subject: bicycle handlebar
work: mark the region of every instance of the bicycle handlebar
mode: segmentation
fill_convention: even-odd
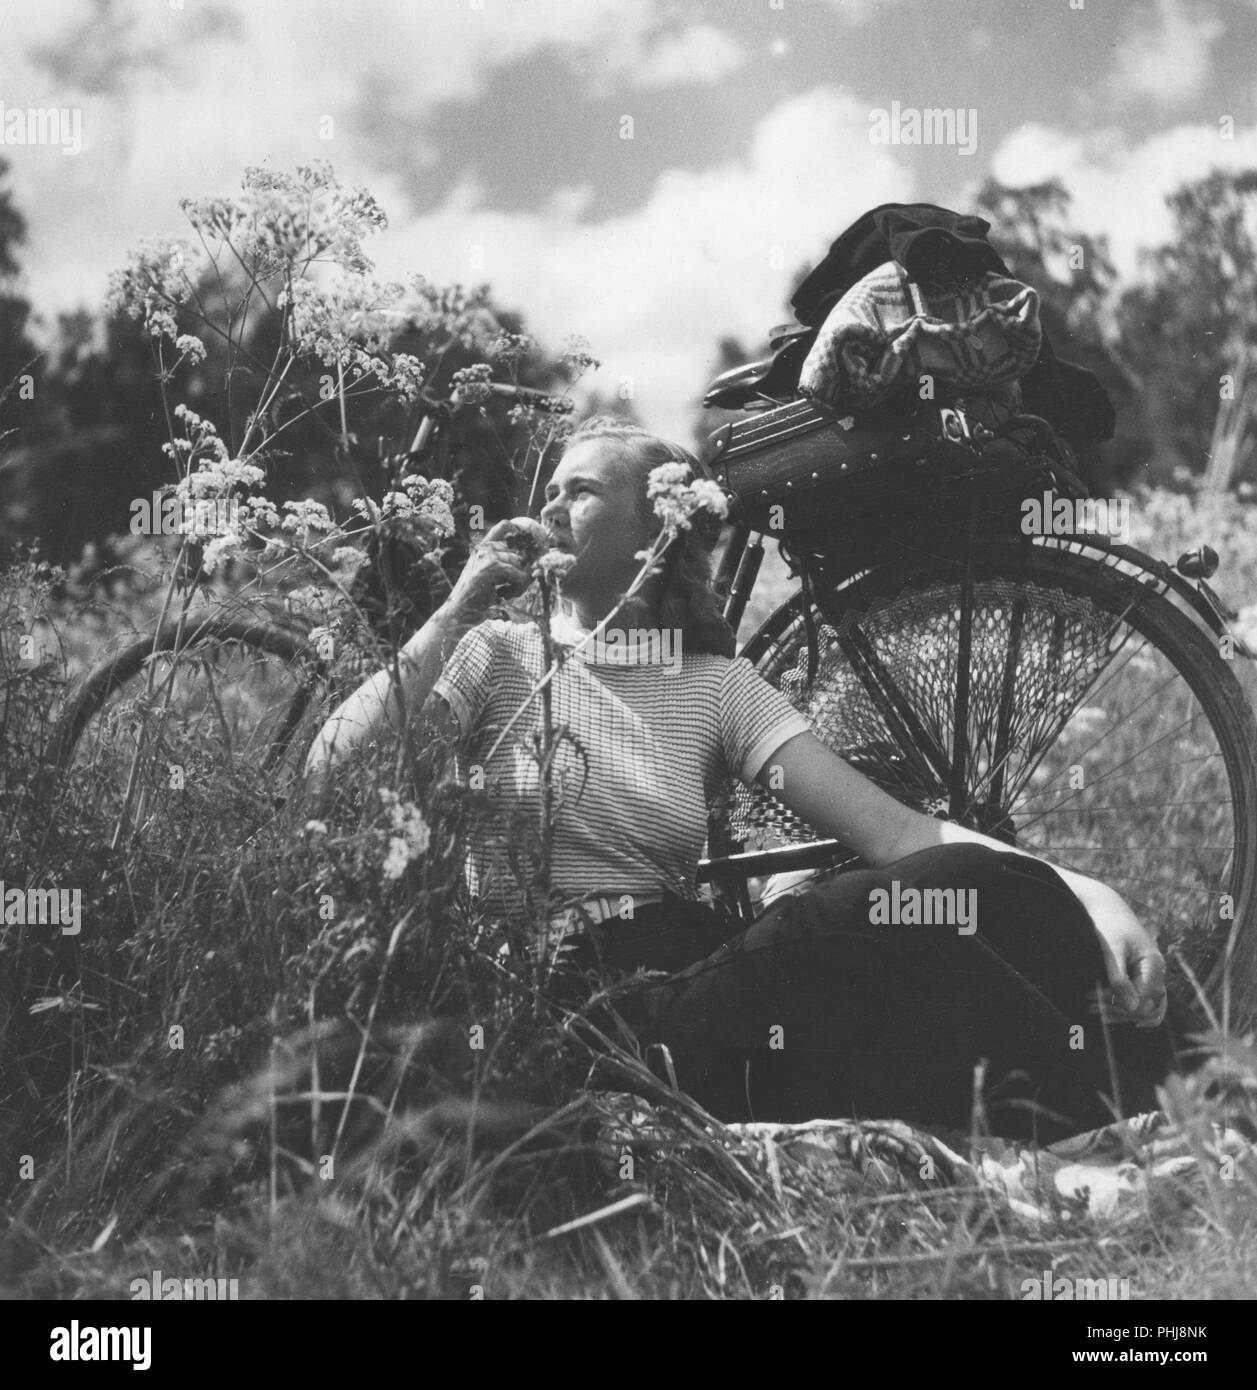
[[[446,398],[440,399],[421,393],[419,398],[426,411],[408,452],[413,455],[422,453],[430,442],[438,420],[450,414],[466,403],[461,397],[460,388],[455,387]],[[540,404],[555,400],[553,393],[539,389],[504,383],[490,382],[484,384],[492,395],[526,404]]]

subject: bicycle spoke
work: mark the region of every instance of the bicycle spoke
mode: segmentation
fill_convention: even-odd
[[[1163,742],[1185,727],[1195,722],[1200,716],[1196,715],[1168,731],[1143,749],[1139,750],[1111,768],[1102,776],[1093,781],[1090,788],[1073,790],[1054,806],[1038,813],[1021,827],[1026,829],[1035,824],[1045,816],[1051,814],[1061,806],[1075,799],[1084,790],[1090,790],[1121,770],[1148,748],[1152,748]]]
[[[1197,755],[1191,758],[1157,762],[1143,765],[1143,771],[1148,772],[1153,770],[1187,766],[1196,763],[1207,761],[1219,761],[1223,754],[1216,752]],[[1017,807],[1022,807],[1027,803],[1048,794],[1055,786],[1057,779],[1053,777],[1052,781],[1039,790],[1024,793]],[[1107,779],[1109,774],[1105,773],[1093,780],[1092,787]]]
[[[1007,804],[1012,804],[1020,794],[1026,783],[1055,743],[1074,715],[1088,700],[1093,700],[1099,692],[1088,686],[1075,697],[1065,712],[1058,711],[1054,719],[1055,728],[1048,737],[1041,733],[1039,741],[1042,746],[1031,762],[1022,765],[1017,786],[1007,794]],[[1122,668],[1138,653],[1138,649],[1126,658]],[[992,774],[988,773],[988,784]],[[1089,750],[1084,750],[1082,756]]]
[[[928,735],[907,698],[880,661],[867,637],[858,624],[853,623],[848,632],[840,636],[839,641],[864,689],[878,710],[893,738],[919,777],[927,784],[934,779],[945,785],[947,777],[947,761],[942,751]]]
[[[1159,686],[1151,692],[1131,710],[1128,710],[1116,724],[1111,726],[1092,743],[1074,754],[1074,762],[1080,762],[1095,748],[1112,736],[1114,732],[1141,710],[1176,678],[1177,673],[1173,673]],[[1043,758],[1050,749],[1051,745],[1045,747],[1023,778],[1021,783],[1022,787],[1041,763]],[[1054,785],[1055,777],[1047,786]],[[1073,708],[1077,709],[1082,701]],[[1088,698],[1085,692],[1083,698]],[[1192,722],[1199,716],[1194,716]]]
[[[1059,710],[1054,720],[1057,729],[1043,743],[1042,749],[1028,768],[1023,767],[1019,786],[1001,804],[1010,804],[1076,711],[1086,701],[1095,699],[1147,645],[1146,641],[1127,655],[1119,667],[1112,669],[1112,662],[1130,640],[1128,636],[1123,638],[1116,651],[1109,653],[1105,664],[1071,703],[1063,718]],[[1006,760],[1012,751],[1011,747],[988,771],[985,783],[975,789],[973,800],[987,800],[987,791],[996,773],[1004,774]],[[1104,634],[1103,640],[1106,644],[1111,642],[1114,634],[1134,606],[1130,604]],[[1085,653],[1076,660],[1063,679],[1058,680],[1057,689],[1065,687],[1080,668],[1085,657]],[[1094,683],[1108,672],[1103,685],[1097,689]]]
[[[1006,651],[995,742],[993,750],[993,766],[988,776],[986,787],[976,790],[975,799],[989,799],[997,805],[1003,805],[1005,764],[1012,751],[1010,740],[1017,672],[1021,651],[1021,637],[1026,605],[1025,594],[1019,591],[1015,599],[1008,647]]]
[[[965,569],[961,585],[960,624],[957,645],[957,686],[953,708],[952,749],[948,794],[949,815],[954,819],[962,821],[969,805],[966,784],[969,744],[968,728],[972,655],[972,633],[974,598],[974,543],[976,532],[977,508],[970,512]]]

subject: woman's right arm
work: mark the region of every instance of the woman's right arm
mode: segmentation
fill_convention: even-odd
[[[394,669],[390,665],[368,680],[333,712],[317,736],[304,764],[307,790],[321,786],[331,772],[358,749],[378,739],[386,731],[400,732],[402,706],[412,722],[417,716],[451,739],[457,734],[452,716],[442,702],[431,699],[433,687],[462,635],[485,619],[504,589],[520,594],[531,581],[528,564],[505,538],[517,535],[525,522],[503,520],[490,529],[469,558],[448,599],[409,640],[398,654],[397,673],[400,677],[402,701],[394,689]]]

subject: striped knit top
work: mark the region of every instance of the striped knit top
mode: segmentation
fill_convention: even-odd
[[[651,630],[608,631],[605,641],[572,651],[582,634],[568,618],[557,618],[554,635],[570,654],[551,684],[552,724],[558,738],[552,783],[555,801],[552,882],[569,900],[597,894],[657,894],[665,889],[694,898],[697,866],[706,839],[708,802],[731,775],[751,783],[782,745],[811,726],[783,695],[765,682],[747,660],[679,650],[681,633]],[[528,698],[544,669],[542,636],[535,624],[488,620],[465,634],[433,687],[459,722],[459,774],[490,794],[491,811],[472,839],[467,862],[467,886],[493,913],[506,914],[518,905],[517,875],[522,848],[541,824],[541,798],[537,743],[542,724],[542,699],[537,695],[494,752],[500,732]]]

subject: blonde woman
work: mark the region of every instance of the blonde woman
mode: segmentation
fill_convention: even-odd
[[[710,584],[710,530],[682,530],[659,572],[607,632],[624,640],[578,645],[621,601],[661,525],[647,497],[647,477],[664,462],[697,466],[686,450],[622,423],[598,418],[573,434],[547,488],[541,519],[548,542],[571,558],[554,635],[574,648],[552,684],[553,725],[568,728],[556,764],[561,791],[553,841],[552,882],[565,900],[585,904],[575,958],[604,971],[667,971],[624,1007],[642,1042],[667,1044],[681,1085],[722,1119],[792,1119],[854,1115],[965,1127],[972,1109],[975,1065],[984,1063],[987,1120],[996,1132],[1042,1139],[1083,1129],[1155,1104],[1153,1086],[1169,1066],[1163,959],[1151,937],[1116,891],[962,827],[918,813],[879,789],[821,743],[786,699],[739,658]],[[496,525],[475,549],[448,601],[405,646],[401,666],[406,708],[422,710],[427,733],[454,743],[465,765],[480,764],[504,811],[540,815],[539,769],[530,745],[542,713],[539,699],[517,715],[546,666],[538,627],[487,618],[501,591],[523,592],[531,578],[517,538],[535,522]],[[708,801],[728,775],[765,782],[772,767],[775,794],[810,825],[854,848],[871,868],[823,876],[802,892],[780,898],[748,927],[697,896],[694,877],[706,836]],[[397,717],[387,670],[369,681],[332,715],[310,755],[308,773],[322,775]],[[468,849],[468,884],[492,912],[517,909],[508,832],[483,833]],[[974,907],[971,922],[888,925],[872,905],[933,888],[953,889]],[[1105,998],[1103,1019],[1094,1012],[1097,989]]]

